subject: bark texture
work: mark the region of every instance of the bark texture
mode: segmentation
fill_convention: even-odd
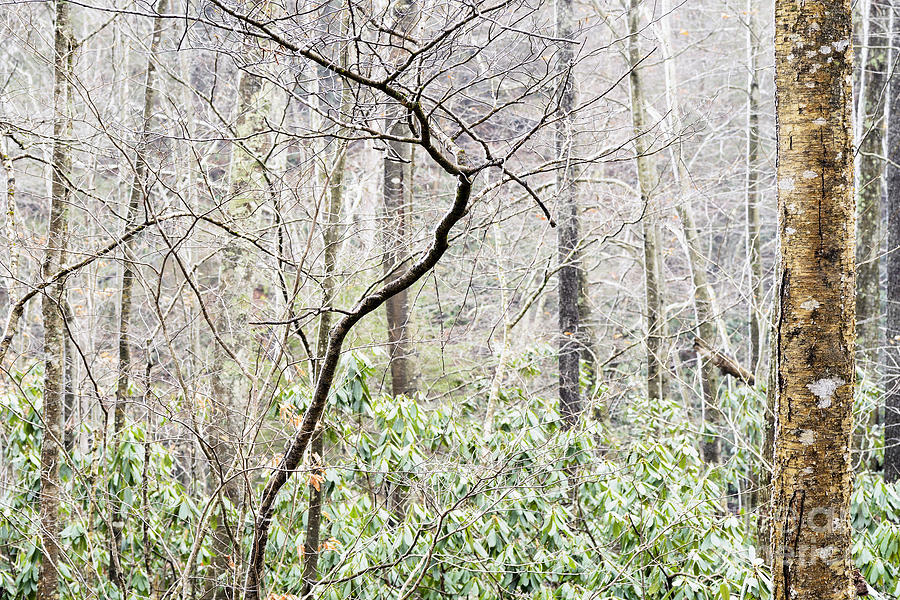
[[[43,433],[41,444],[40,495],[40,515],[41,559],[37,595],[37,600],[55,600],[59,598],[60,526],[60,451],[64,441],[62,418],[64,382],[64,328],[62,318],[64,283],[59,281],[47,288],[41,299],[44,332]],[[70,135],[69,107],[71,55],[74,48],[69,2],[58,0],[55,9],[54,56],[54,120],[51,168],[51,201],[46,252],[42,266],[42,276],[46,281],[62,267],[66,247],[68,194],[67,176],[70,166],[69,150],[65,141]]]
[[[579,227],[576,175],[573,162],[574,122],[577,97],[573,70],[574,64],[573,43],[569,42],[573,37],[573,8],[571,0],[555,0],[556,37],[560,40],[557,58],[561,77],[559,106],[560,118],[555,130],[557,158],[560,162],[556,175],[559,214],[557,231],[558,257],[560,267],[558,277],[558,342],[559,378],[558,385],[560,408],[563,428],[569,429],[577,423],[582,409],[582,403],[579,381],[582,333],[580,329],[580,306],[582,282],[578,249]]]
[[[884,479],[888,482],[900,481],[900,165],[900,96],[900,77],[895,75],[890,79],[889,98],[890,112],[888,116],[886,181],[887,185],[887,252],[886,256],[887,286],[885,365],[885,446]],[[893,0],[892,65],[896,62],[900,46],[900,0]]]
[[[653,199],[658,183],[658,176],[654,157],[649,153],[650,143],[646,128],[645,105],[642,76],[640,63],[642,59],[639,41],[641,0],[631,0],[628,14],[629,34],[628,56],[631,70],[629,77],[631,97],[631,112],[641,201],[647,207],[642,222],[645,289],[647,371],[647,391],[649,399],[661,399],[664,389],[663,353],[664,319],[661,292],[661,274],[656,216],[657,207]]]
[[[772,560],[773,598],[780,600],[845,600],[854,597],[850,556],[851,538],[849,511],[852,472],[850,454],[854,384],[855,304],[855,212],[853,192],[851,0],[776,0],[776,73],[779,231],[781,244],[779,312],[774,349],[778,367],[773,484]]]

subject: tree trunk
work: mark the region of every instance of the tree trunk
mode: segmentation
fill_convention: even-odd
[[[16,188],[16,179],[12,161],[8,148],[6,132],[1,132],[0,137],[0,166],[4,170],[5,186],[5,202],[4,231],[7,245],[9,272],[4,278],[6,281],[5,290],[8,307],[5,312],[9,312],[16,300],[19,276],[18,261],[16,210],[15,196]],[[0,102],[0,111],[4,107]]]
[[[681,196],[676,206],[687,249],[687,260],[693,285],[693,298],[695,307],[697,336],[708,349],[715,349],[717,345],[716,317],[714,307],[714,296],[707,277],[704,254],[701,248],[694,219],[691,198],[691,185],[684,158],[684,147],[682,133],[681,108],[676,99],[677,80],[675,74],[675,60],[671,47],[671,35],[667,17],[660,21],[660,40],[664,63],[668,119],[672,136],[677,136],[670,147],[673,172]],[[707,464],[718,464],[721,460],[721,428],[722,417],[716,398],[718,385],[717,368],[709,356],[697,353],[700,374],[705,423],[713,431],[705,436],[701,444],[701,455]],[[667,4],[663,10],[670,16],[673,9]]]
[[[855,210],[853,192],[851,1],[847,0],[802,1],[776,0],[776,84],[780,258],[779,316],[773,353],[778,366],[773,484],[772,570],[773,598],[804,600],[846,600],[854,597],[850,559],[851,535],[849,512],[852,481],[851,454],[855,329]]]
[[[888,117],[886,178],[887,182],[887,195],[888,231],[886,263],[887,269],[887,309],[885,365],[886,372],[885,385],[885,443],[884,478],[886,482],[900,481],[900,78],[895,74],[890,78],[889,95],[890,112]],[[900,0],[893,0],[893,30],[891,34],[892,57],[891,64],[895,64],[900,50]]]
[[[880,292],[880,232],[884,144],[884,117],[888,38],[887,31],[890,8],[881,0],[871,0],[868,11],[866,47],[863,53],[865,63],[862,71],[861,96],[858,112],[859,118],[857,182],[858,195],[857,256],[857,319],[859,331],[859,341],[862,347],[866,370],[873,376],[881,345],[880,326],[881,313]]]
[[[135,264],[134,249],[136,241],[133,237],[123,245],[123,266],[118,335],[118,367],[111,450],[112,454],[116,454],[122,429],[125,424],[125,414],[131,365],[129,332]],[[143,201],[147,182],[147,168],[146,155],[150,133],[150,124],[155,102],[155,89],[154,84],[155,62],[162,33],[162,19],[158,15],[154,20],[147,66],[145,72],[144,97],[141,127],[134,159],[135,171],[132,179],[126,221],[126,231],[136,225],[140,206]],[[124,517],[118,495],[114,489],[110,504],[111,516],[109,579],[125,596],[126,592],[126,577],[122,567],[119,552],[124,524]],[[160,0],[156,13],[165,13],[167,5],[167,0]]]
[[[212,533],[213,551],[213,581],[216,600],[230,600],[238,587],[240,549],[237,544],[239,536],[230,519],[225,501],[233,507],[239,507],[241,500],[241,487],[235,474],[240,462],[239,445],[241,433],[253,392],[252,376],[247,367],[255,364],[254,340],[246,330],[253,310],[253,299],[258,283],[252,263],[252,252],[244,240],[232,239],[224,249],[221,267],[222,313],[218,328],[234,351],[236,360],[226,356],[225,348],[217,343],[218,366],[212,377],[214,396],[212,417],[211,470],[211,486],[221,487],[220,506],[221,517]],[[233,227],[253,236],[259,224],[259,208],[270,193],[263,162],[273,143],[266,122],[272,107],[273,88],[260,77],[242,70],[239,74],[237,97],[237,116],[234,131],[237,141],[233,150],[229,167],[230,189],[225,213]]]
[[[574,65],[573,44],[573,9],[571,0],[555,0],[556,38],[560,40],[557,58],[560,77],[559,119],[555,133],[556,152],[559,163],[556,173],[556,189],[558,197],[558,259],[560,264],[558,298],[559,405],[563,428],[568,429],[577,424],[582,408],[579,380],[582,333],[579,326],[581,291],[580,259],[578,251],[579,223],[577,196],[578,191],[573,154],[575,132],[574,124],[577,95],[573,69]]]
[[[331,171],[328,183],[328,203],[323,225],[324,271],[321,282],[322,288],[322,305],[328,307],[333,306],[336,284],[337,254],[341,244],[342,229],[340,225],[343,202],[346,155],[348,144],[347,139],[335,138],[335,154],[331,162]],[[310,498],[303,558],[303,583],[300,598],[309,597],[318,575],[317,568],[320,551],[320,533],[324,492],[324,481],[318,478],[324,476],[324,462],[323,426],[321,422],[310,442],[310,459],[316,479],[309,484],[308,491]],[[320,316],[316,348],[316,357],[313,378],[316,382],[320,374],[320,361],[327,349],[332,313],[325,310]],[[349,114],[352,100],[350,88],[341,80],[340,114]],[[349,65],[349,47],[345,45],[341,54],[341,66]],[[348,29],[349,12],[344,18],[342,26],[345,33]]]
[[[663,349],[664,323],[663,307],[661,295],[661,275],[656,216],[657,205],[652,198],[659,182],[654,157],[648,152],[650,145],[645,124],[645,113],[642,76],[640,63],[642,58],[638,39],[640,23],[640,0],[631,0],[628,17],[629,31],[629,41],[628,54],[631,71],[629,76],[631,96],[631,113],[637,165],[638,179],[642,203],[647,207],[642,222],[646,307],[647,392],[650,399],[661,399],[664,391],[662,353]]]
[[[44,334],[43,428],[40,477],[40,532],[42,553],[37,594],[37,600],[55,600],[59,598],[60,524],[59,516],[60,504],[60,448],[64,441],[62,422],[62,407],[64,384],[64,335],[62,318],[63,282],[59,281],[48,287],[42,298],[42,311]],[[66,178],[70,168],[69,150],[65,140],[71,135],[69,102],[71,73],[70,55],[75,50],[70,18],[70,5],[67,1],[57,0],[54,39],[54,117],[51,171],[51,202],[46,253],[42,266],[42,277],[47,280],[62,267],[65,253],[67,231],[67,212],[69,191]]]
[[[746,187],[746,238],[751,292],[749,314],[749,367],[758,377],[763,343],[763,321],[761,313],[763,300],[760,225],[759,218],[759,181],[761,168],[760,149],[760,125],[759,56],[760,52],[759,25],[757,0],[747,0],[747,8],[748,66],[749,70],[748,85],[748,109]]]
[[[402,266],[408,260],[407,239],[408,220],[410,207],[407,200],[411,198],[413,182],[407,178],[407,165],[411,164],[412,154],[409,144],[391,140],[387,142],[387,148],[383,163],[384,171],[383,191],[384,219],[383,235],[384,257],[383,268],[388,281],[404,270]],[[415,392],[410,353],[408,291],[404,289],[385,302],[392,390],[393,395],[405,394],[410,395]],[[393,7],[394,28],[402,36],[409,36],[418,19],[419,8],[415,0],[397,0]],[[410,132],[406,120],[406,112],[397,107],[393,114],[394,122],[390,130],[391,136],[408,136]],[[399,66],[408,54],[403,51],[405,40],[401,37],[395,40],[397,44],[391,54],[391,64]]]

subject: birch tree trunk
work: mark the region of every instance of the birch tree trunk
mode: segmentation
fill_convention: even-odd
[[[868,371],[873,372],[881,344],[880,329],[881,308],[880,303],[880,235],[882,184],[884,169],[884,128],[885,92],[888,45],[887,27],[890,8],[881,0],[871,0],[867,11],[865,61],[861,74],[862,79],[860,105],[858,110],[859,122],[857,181],[858,196],[857,253],[857,318],[860,342]]]
[[[403,270],[402,265],[408,260],[407,231],[410,206],[407,202],[414,183],[407,178],[407,167],[413,158],[409,144],[391,140],[387,142],[387,149],[384,159],[384,177],[383,186],[384,220],[383,236],[384,250],[384,271],[390,280]],[[407,290],[403,290],[385,302],[392,388],[393,395],[414,393],[415,387],[411,371],[410,342],[408,338],[409,312]],[[415,0],[397,0],[393,8],[394,28],[403,36],[409,36],[418,19],[418,6]],[[406,120],[406,113],[398,108],[391,117],[395,120],[390,131],[392,136],[408,136],[410,132]],[[392,38],[391,43],[398,43],[391,53],[392,64],[399,65],[406,58],[403,37]]]
[[[886,482],[900,481],[900,78],[896,74],[896,64],[900,46],[900,0],[892,0],[893,13],[891,38],[893,75],[890,79],[887,142],[887,163],[886,170],[888,227],[886,263],[887,269],[887,293],[885,363],[886,372],[885,385],[885,443],[884,478]]]
[[[853,192],[851,0],[777,0],[775,18],[779,229],[781,243],[779,313],[773,355],[778,364],[776,434],[774,451],[772,553],[773,598],[796,600],[853,599],[849,510],[852,472],[850,455],[854,382],[855,306],[855,210]]]
[[[132,291],[135,274],[134,251],[136,241],[133,237],[123,245],[123,266],[118,335],[118,367],[111,450],[115,456],[119,443],[119,437],[125,424],[125,415],[131,366],[131,353],[129,337],[130,319],[132,308]],[[132,179],[126,218],[126,231],[136,224],[141,203],[145,200],[147,181],[147,168],[146,155],[150,134],[150,125],[155,102],[155,62],[162,33],[162,18],[157,16],[153,22],[148,60],[145,75],[141,128],[134,158],[134,175]],[[121,502],[114,490],[110,501],[111,516],[109,579],[125,596],[126,590],[126,577],[121,564],[119,551],[124,523]],[[163,14],[167,8],[168,0],[160,0],[156,11]]]
[[[647,207],[642,222],[645,289],[647,372],[647,391],[649,399],[661,399],[664,390],[662,357],[664,330],[663,304],[660,291],[661,276],[656,215],[657,206],[653,197],[659,181],[654,157],[648,152],[650,146],[645,123],[645,103],[640,62],[642,57],[638,38],[640,23],[640,0],[630,0],[628,19],[629,33],[628,54],[630,71],[631,113],[637,165],[638,179],[642,203]]]
[[[62,422],[62,408],[64,385],[64,331],[62,319],[63,281],[50,285],[42,296],[42,314],[44,330],[43,434],[41,443],[40,496],[40,531],[42,555],[38,583],[37,600],[55,600],[59,598],[60,524],[60,449],[64,442]],[[47,281],[62,267],[66,250],[68,197],[70,192],[67,181],[71,160],[66,140],[71,136],[70,121],[71,65],[70,56],[74,49],[69,2],[56,0],[54,42],[54,117],[51,168],[51,201],[46,252],[42,266],[42,278]]]
[[[560,117],[555,132],[556,153],[560,163],[556,172],[556,184],[559,212],[557,233],[559,269],[558,305],[559,401],[563,427],[568,430],[577,424],[582,408],[579,380],[582,332],[579,327],[581,288],[582,282],[578,249],[579,223],[576,175],[573,162],[574,123],[577,94],[574,77],[573,30],[573,8],[571,0],[555,0],[556,37],[559,41],[558,59],[558,70],[562,77],[560,89],[559,112]]]

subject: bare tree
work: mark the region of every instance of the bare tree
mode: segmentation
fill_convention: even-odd
[[[650,138],[646,119],[644,91],[641,65],[642,59],[639,41],[641,0],[631,0],[628,15],[628,56],[630,72],[631,114],[637,164],[638,180],[642,202],[648,207],[647,213],[642,220],[645,296],[647,367],[647,390],[649,398],[661,398],[664,391],[663,341],[665,333],[664,305],[661,296],[661,261],[658,245],[658,227],[656,223],[658,204],[653,200],[659,180],[654,157],[651,153]]]
[[[42,556],[37,595],[38,600],[54,600],[59,597],[60,529],[60,458],[64,438],[62,423],[62,407],[65,375],[64,368],[65,353],[62,308],[64,300],[64,281],[57,281],[47,288],[42,297],[41,309],[44,327],[43,437],[41,447],[40,494],[40,523]],[[41,270],[44,279],[49,280],[63,265],[66,248],[68,199],[70,192],[67,179],[71,162],[67,140],[71,135],[70,114],[71,74],[72,56],[75,47],[70,17],[70,4],[63,0],[57,0],[55,10],[53,67],[54,73],[54,112],[51,172],[51,200],[48,227],[47,248]]]

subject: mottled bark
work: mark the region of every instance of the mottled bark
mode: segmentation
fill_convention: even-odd
[[[885,92],[888,51],[888,31],[889,7],[885,0],[870,0],[866,26],[866,47],[863,54],[865,62],[862,71],[861,96],[858,110],[859,124],[857,182],[858,195],[857,200],[857,318],[859,342],[863,350],[864,368],[873,373],[881,345],[880,258],[880,231],[884,165]]]
[[[776,85],[780,259],[779,315],[773,349],[777,364],[772,537],[773,598],[789,600],[846,600],[854,597],[850,557],[851,535],[849,513],[852,479],[850,452],[854,385],[855,305],[855,213],[853,190],[851,1],[847,0],[776,0]]]
[[[43,433],[41,445],[40,483],[41,487],[39,514],[41,549],[41,559],[37,595],[37,600],[55,600],[59,598],[60,524],[60,449],[64,442],[62,422],[62,408],[64,385],[64,331],[61,306],[64,299],[64,281],[58,281],[47,288],[42,298],[41,308],[44,330]],[[70,106],[71,56],[74,46],[69,3],[62,0],[57,0],[55,9],[54,46],[54,115],[51,167],[51,201],[46,252],[40,272],[46,281],[62,267],[66,248],[68,201],[69,191],[67,180],[71,160],[66,142],[70,134]]]
[[[558,383],[559,405],[563,428],[568,429],[577,424],[582,407],[579,379],[582,333],[579,328],[581,291],[580,259],[578,251],[579,225],[576,174],[573,162],[574,126],[577,93],[575,85],[573,42],[573,8],[571,0],[555,0],[556,38],[560,40],[557,54],[558,68],[561,75],[559,106],[559,118],[555,133],[556,154],[560,163],[556,172],[558,218],[557,237],[559,268],[558,279]]]
[[[645,294],[647,372],[647,391],[649,399],[661,399],[664,391],[663,353],[664,323],[663,307],[661,295],[661,263],[659,255],[656,215],[657,207],[653,197],[658,184],[658,176],[654,158],[649,152],[651,136],[647,135],[641,63],[642,58],[638,36],[640,29],[640,0],[631,0],[628,17],[629,32],[628,53],[630,72],[629,77],[631,97],[631,114],[636,156],[638,180],[642,203],[647,205],[642,223]]]
[[[412,150],[408,144],[392,140],[388,142],[383,164],[384,172],[383,190],[384,220],[383,232],[384,256],[383,269],[388,278],[395,277],[409,257],[407,233],[413,182],[407,175],[407,167],[412,161]],[[409,321],[408,292],[403,290],[385,303],[392,389],[393,395],[405,394],[410,395],[415,392],[408,327]],[[419,8],[415,0],[396,0],[393,7],[394,29],[401,35],[391,40],[395,45],[390,58],[392,64],[399,66],[408,55],[403,49],[405,43],[404,37],[410,35],[418,19]],[[393,117],[395,121],[391,128],[391,136],[407,137],[410,133],[405,113],[395,109]]]
[[[890,111],[888,117],[886,181],[887,185],[887,241],[886,268],[887,274],[886,341],[884,357],[886,376],[884,381],[885,389],[885,444],[884,479],[888,482],[900,481],[900,78],[896,74],[890,78],[889,95]],[[900,0],[893,0],[893,20],[891,64],[895,65],[900,51]]]

